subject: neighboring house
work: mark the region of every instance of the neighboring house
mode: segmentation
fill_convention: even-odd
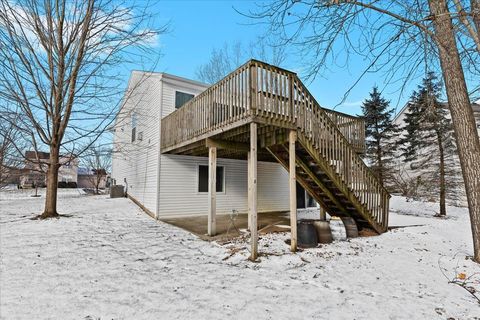
[[[401,180],[401,181],[405,182],[408,180],[414,181],[424,173],[423,168],[418,168],[412,167],[410,163],[405,163],[399,153],[395,162],[395,169],[397,177],[397,181]],[[449,198],[450,203],[457,205],[466,205],[466,197],[463,182],[463,178],[461,177],[460,164],[458,155],[455,155],[451,162],[454,163],[455,169],[460,173],[456,185],[455,190],[451,190],[452,194]],[[410,103],[408,103],[397,113],[392,122],[402,129],[405,125],[405,117],[408,112]],[[477,126],[477,130],[480,137],[480,103],[472,103],[472,107]],[[419,151],[420,157],[428,157],[431,153],[429,149]],[[398,136],[398,139],[405,135],[405,131],[401,131]],[[421,189],[417,191],[425,194],[428,192],[424,192]],[[447,118],[452,118],[449,114]],[[447,198],[449,195],[447,192]]]
[[[114,125],[114,146],[112,164],[112,180],[114,184],[124,185],[129,197],[156,218],[209,214],[209,234],[214,234],[214,215],[237,212],[273,212],[290,211],[292,202],[298,207],[313,206],[317,203],[330,214],[353,216],[361,226],[369,226],[380,232],[386,231],[389,195],[368,170],[358,154],[364,151],[365,140],[364,121],[356,117],[321,108],[295,74],[289,71],[251,60],[215,85],[210,86],[199,82],[164,73],[132,72],[122,105]],[[297,168],[294,174],[297,184],[288,182],[294,180],[288,170],[293,160],[287,156],[293,144],[299,149],[295,151]],[[248,202],[249,195],[256,194],[256,206],[249,209]],[[250,160],[256,171],[248,170],[247,154],[253,154]],[[257,146],[253,146],[252,134],[258,135]],[[297,144],[287,143],[298,135]],[[216,181],[214,191],[208,185]],[[209,172],[209,167],[215,168],[215,174]],[[290,195],[296,195],[295,202]]]
[[[477,130],[480,137],[480,100],[472,104],[472,107],[477,126]]]
[[[66,155],[60,157],[60,163],[62,164],[59,169],[59,174],[58,181],[66,183],[70,186],[76,185],[77,183],[78,171],[79,160],[75,157],[71,157]]]
[[[397,125],[401,128],[405,125],[405,117],[408,111],[409,103],[407,103],[396,115],[393,120],[393,123]],[[480,99],[479,101],[472,103],[472,108],[476,122],[477,126],[477,130],[480,136]],[[451,118],[450,115],[449,118]]]
[[[41,186],[46,186],[46,174],[48,165],[49,153],[43,152],[27,151],[25,154],[25,167],[22,169],[23,173],[20,179],[20,186],[30,186],[34,185]],[[58,180],[59,186],[64,187],[68,186],[71,187],[76,187],[77,182],[78,160],[75,156],[69,155],[62,155],[59,160],[61,164],[58,174]]]
[[[98,173],[94,170],[91,170],[87,168],[82,167],[78,168],[77,187],[79,188],[92,189],[96,189],[97,178],[99,183],[98,188],[101,189],[105,189],[107,186],[108,175],[106,171],[102,168]]]
[[[20,181],[20,179],[23,173],[23,169],[16,168],[4,167],[5,168],[0,168],[1,172],[0,173],[0,188],[9,185],[19,185]]]

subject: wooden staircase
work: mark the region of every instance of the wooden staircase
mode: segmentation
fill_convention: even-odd
[[[379,233],[385,232],[385,227],[382,222],[372,218],[370,214],[352,192],[341,178],[334,172],[335,168],[330,166],[327,162],[322,160],[321,156],[317,152],[309,153],[310,148],[304,147],[303,142],[299,141],[296,145],[296,179],[302,186],[330,215],[342,217],[345,216],[350,216],[354,218],[360,228],[372,228]],[[283,144],[267,148],[282,166],[288,171],[289,167],[288,163],[289,159],[288,145]],[[333,178],[328,174],[333,174]]]
[[[206,138],[222,139],[224,144],[235,146],[234,152],[226,153],[224,157],[233,157],[244,158],[246,148],[244,144],[249,138],[249,131],[245,129],[252,122],[259,124],[266,136],[259,137],[259,148],[267,149],[273,161],[277,161],[289,171],[289,156],[288,143],[285,139],[269,136],[270,132],[294,130],[298,133],[295,147],[295,173],[297,181],[309,192],[312,197],[332,215],[353,217],[359,226],[372,228],[379,233],[385,232],[388,227],[389,194],[358,155],[364,150],[364,122],[360,119],[322,108],[302,83],[295,73],[255,60],[251,60],[168,116],[162,119],[161,146],[163,153],[187,154],[201,156],[208,154],[205,144]]]
[[[293,80],[296,104],[303,107],[296,108],[300,111],[297,116],[297,142],[295,147],[296,179],[302,186],[330,215],[339,216],[349,216],[354,218],[360,228],[369,227],[380,233],[385,232],[388,227],[388,210],[390,195],[373,174],[360,157],[355,147],[348,139],[352,139],[350,130],[343,132],[337,123],[332,118],[332,114],[328,114],[316,101],[299,79],[295,76]],[[287,143],[266,147],[275,158],[288,171],[289,152]]]

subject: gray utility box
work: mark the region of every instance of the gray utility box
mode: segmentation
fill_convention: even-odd
[[[112,185],[110,188],[110,198],[120,198],[125,196],[124,190],[124,186],[122,185]]]

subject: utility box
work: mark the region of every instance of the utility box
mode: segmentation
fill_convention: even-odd
[[[125,197],[124,186],[122,185],[112,185],[110,188],[110,198],[118,198]]]

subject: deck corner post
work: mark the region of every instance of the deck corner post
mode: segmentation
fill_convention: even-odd
[[[291,252],[297,252],[297,213],[296,190],[296,153],[295,147],[297,136],[296,130],[290,130],[289,135],[289,182],[290,196],[290,213],[291,235]]]
[[[217,151],[217,147],[209,147],[209,166],[208,170],[209,174],[208,185],[208,235],[212,236],[216,235],[216,173]]]
[[[295,123],[295,103],[294,98],[295,93],[294,84],[294,76],[290,74],[289,77],[289,111],[290,119],[292,123]]]
[[[249,178],[248,181],[249,185],[248,187],[250,196],[250,200],[248,206],[251,237],[251,255],[249,259],[253,261],[257,260],[258,254],[258,237],[257,204],[257,123],[252,122],[250,125],[250,162],[248,168],[248,174]]]
[[[253,116],[256,114],[257,104],[256,98],[257,96],[257,65],[255,62],[251,62],[250,66],[249,79],[250,92],[249,99],[249,103],[250,115]]]

